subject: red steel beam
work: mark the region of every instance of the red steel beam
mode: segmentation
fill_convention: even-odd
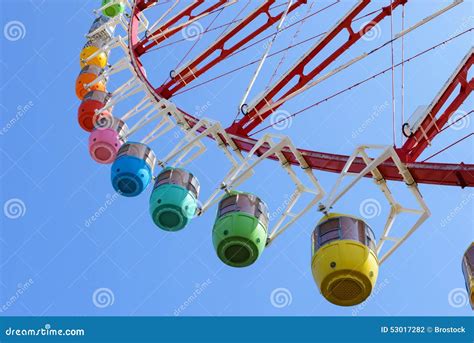
[[[135,3],[136,9],[142,12],[147,9],[156,4],[160,0],[136,0],[134,1]]]
[[[275,15],[270,15],[270,7],[277,0],[268,0],[262,2],[262,4],[232,29],[220,38],[181,70],[175,74],[171,80],[156,89],[156,90],[163,98],[170,98],[178,91],[207,71],[225,59],[240,48],[279,21],[281,17],[285,14],[285,10]],[[251,23],[262,15],[267,15],[267,21],[237,42],[227,48],[225,44],[242,31]],[[288,11],[290,13],[308,0],[298,0],[293,3]],[[208,60],[217,50],[220,53],[215,57]]]
[[[212,12],[225,5],[230,0],[220,0],[216,3],[203,10],[199,13],[193,14],[196,9],[206,1],[203,0],[197,0],[192,2],[192,3],[170,19],[165,23],[144,38],[135,45],[135,51],[139,56],[145,53],[154,47],[175,34],[180,31],[183,27],[179,25],[172,27],[175,24],[184,18],[190,21],[198,17]],[[162,34],[165,30],[167,34]]]
[[[471,49],[469,53],[466,57],[465,63],[460,66],[456,74],[448,82],[444,87],[440,94],[434,101],[427,110],[429,113],[424,119],[416,131],[406,141],[399,152],[403,160],[407,162],[412,162],[416,160],[430,144],[443,127],[445,126],[449,119],[462,104],[474,89],[474,78],[468,79],[468,73],[474,62],[474,49]],[[448,102],[458,87],[459,85],[459,91],[456,96],[452,99],[450,103]],[[444,111],[438,116],[441,110],[446,104],[447,106]]]
[[[474,187],[474,165],[461,163],[459,164],[449,163],[414,162],[407,163],[407,167],[417,183],[451,186]],[[299,149],[303,155],[309,166],[313,169],[329,172],[340,173],[343,169],[349,157],[349,156]],[[140,79],[152,93],[158,101],[161,97],[158,93],[154,92],[154,88],[145,75],[144,75],[139,56],[133,48],[138,40],[138,26],[139,18],[138,16],[142,9],[139,5],[147,0],[135,0],[129,30],[129,41],[132,63],[137,74]],[[379,169],[386,180],[404,181],[397,167],[390,159],[380,165]],[[230,136],[241,151],[250,151],[256,143],[256,139],[234,135]],[[352,165],[350,172],[361,172],[366,165],[363,160],[357,158]],[[185,118],[192,127],[198,122],[198,119],[180,109],[185,114]],[[291,152],[285,152],[285,156],[291,164],[299,165],[299,163]],[[366,177],[372,177],[369,173]],[[262,147],[263,154],[265,147]]]
[[[250,132],[264,121],[280,104],[272,109],[267,110],[260,113],[263,108],[284,98],[290,94],[300,89],[308,83],[364,36],[363,35],[385,18],[391,16],[393,9],[404,4],[409,0],[394,0],[391,5],[384,7],[381,12],[357,32],[354,32],[352,25],[354,19],[359,14],[371,3],[371,0],[361,0],[355,7],[351,9],[341,21],[326,34],[324,38],[317,43],[313,48],[304,55],[302,59],[285,74],[274,86],[267,90],[258,102],[250,108],[243,118],[235,122],[227,129],[229,133],[235,133],[240,135],[247,136]],[[327,46],[345,29],[349,34],[349,38],[320,63],[309,71],[304,68]],[[273,98],[286,87],[295,77],[299,78],[297,83],[277,99]]]

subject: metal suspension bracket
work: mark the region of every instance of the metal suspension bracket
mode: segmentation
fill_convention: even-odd
[[[202,140],[203,138],[210,137],[216,142],[218,146],[224,153],[232,165],[230,170],[235,170],[243,162],[243,157],[240,151],[232,140],[225,131],[220,122],[204,118],[200,120],[191,127],[186,120],[184,115],[172,104],[172,109],[168,111],[169,117],[167,118],[171,121],[170,117],[174,119],[174,126],[178,126],[183,132],[184,136],[167,155],[167,156],[160,160],[158,160],[158,164],[163,168],[167,166],[178,167],[184,167],[203,154],[207,150]],[[201,216],[211,205],[212,200],[217,196],[217,190],[204,205],[199,205],[196,215]],[[170,101],[163,99],[164,103]]]
[[[99,15],[105,9],[111,6],[116,5],[124,5],[126,9],[132,12],[132,3],[128,0],[113,0],[103,5],[97,9],[93,10],[94,14]],[[124,12],[119,14],[112,18],[111,18],[109,22],[115,24],[115,25],[120,24],[127,33],[128,29],[128,21],[130,15],[124,11]],[[143,32],[148,29],[149,23],[145,16],[141,13],[138,18],[139,20],[138,32]]]
[[[130,79],[121,86],[114,91],[115,92],[110,93],[110,99],[103,108],[100,109],[96,112],[100,113],[111,110],[112,108],[120,102],[142,91],[147,92],[146,86],[142,84],[141,81],[132,76],[132,78]]]
[[[89,83],[84,85],[85,88],[88,89],[101,82],[107,82],[108,79],[113,75],[125,70],[130,69],[128,70],[133,70],[133,68],[129,62],[127,57],[124,57],[121,59],[113,65],[103,70],[103,71],[99,76]]]
[[[148,125],[153,122],[157,122],[153,128],[141,141],[143,143],[148,145],[177,126],[167,113],[172,110],[169,104],[164,101],[156,101],[150,98],[147,102],[143,103],[141,107],[133,115],[129,115],[127,119],[140,112],[144,112],[148,109],[141,117],[131,128],[128,133],[127,137],[137,132]]]
[[[346,163],[336,182],[331,191],[320,208],[321,211],[326,212],[339,200],[359,181],[367,174],[371,174],[375,183],[382,192],[389,203],[391,208],[382,234],[377,245],[376,251],[379,256],[379,263],[381,264],[417,229],[422,225],[431,214],[410,172],[406,166],[402,161],[392,146],[378,145],[363,145],[357,147]],[[419,206],[419,209],[408,208],[403,206],[395,199],[378,167],[389,159],[394,163],[408,188],[415,198]],[[396,218],[400,213],[411,213],[419,216],[416,222],[400,237],[391,237],[390,233]],[[351,172],[351,168],[355,160],[362,160],[366,167],[358,173]],[[368,156],[367,150],[373,150],[382,151],[378,157],[373,159]],[[382,248],[386,242],[391,242],[394,244],[380,257]],[[348,184],[341,189],[341,182],[349,176],[354,177]]]
[[[90,40],[99,39],[102,37],[112,35],[118,25],[122,28],[126,34],[128,31],[128,27],[130,19],[128,15],[123,13],[116,16],[112,18],[105,17],[99,14],[101,10],[105,8],[104,6],[98,9],[93,12],[99,17],[95,20],[102,20],[103,24],[90,31],[85,37]],[[138,22],[138,32],[140,33],[147,30],[149,23],[146,17],[141,13],[137,16]],[[127,7],[131,9],[129,2],[127,0]],[[107,20],[103,20],[102,18],[107,18]],[[110,3],[106,5],[110,6]],[[126,40],[129,37],[125,37]]]
[[[94,30],[86,35],[86,38],[94,40],[94,37],[102,37],[101,32],[109,32],[113,38],[105,40],[97,39],[102,42],[100,49],[86,59],[85,62],[87,62],[98,56],[100,53],[104,52],[108,54],[113,48],[121,47],[127,57],[129,55],[128,40],[128,35],[129,17],[125,14],[119,14],[105,22]],[[143,13],[142,13],[137,17],[138,27],[138,33],[140,33],[147,30],[149,23]],[[131,10],[131,3],[127,0],[116,0],[109,3],[94,11],[95,15],[99,13],[105,8],[112,5],[121,3],[125,4],[127,8]],[[125,35],[113,35],[113,32],[118,24],[123,28]]]
[[[184,137],[177,143],[173,149],[159,164],[163,166],[170,165],[174,167],[183,166],[187,165],[201,155],[206,151],[206,146],[202,143],[202,139],[209,136],[213,138],[219,147],[232,164],[232,169],[237,168],[243,160],[241,153],[227,134],[219,122],[204,118],[195,123],[192,128],[186,121],[183,114],[175,107],[174,110],[169,112],[177,124],[185,133]]]
[[[111,50],[115,48],[120,47],[124,50],[125,54],[128,55],[128,51],[127,39],[121,36],[115,36],[114,38],[109,41],[103,43],[103,44],[97,51],[92,54],[86,59],[83,61],[86,62],[86,63],[90,61],[99,55],[99,54],[104,53],[109,54]]]
[[[224,191],[229,191],[237,187],[254,174],[255,169],[259,163],[270,157],[279,161],[281,166],[286,172],[295,186],[290,199],[276,224],[269,231],[269,236],[267,241],[267,245],[294,223],[320,201],[324,197],[325,193],[322,187],[304,158],[303,154],[298,151],[292,142],[289,137],[283,135],[267,134],[258,141],[237,167],[230,170],[219,187],[209,199],[203,207],[203,212],[219,200],[218,195]],[[297,174],[287,159],[288,155],[293,155],[298,162],[299,166],[307,176],[306,182],[300,177]],[[308,194],[312,196],[311,200],[298,212],[291,212],[303,194]]]

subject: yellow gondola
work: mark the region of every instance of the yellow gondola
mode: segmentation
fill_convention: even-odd
[[[80,63],[81,69],[88,65],[92,65],[96,66],[100,68],[104,68],[107,66],[108,58],[107,53],[101,50],[101,46],[96,42],[88,41],[81,51],[80,56]],[[87,61],[93,54],[94,57]]]
[[[466,251],[463,258],[462,267],[463,274],[464,274],[467,291],[468,292],[471,306],[474,310],[474,242],[472,242],[470,246]]]
[[[372,230],[361,218],[335,213],[325,215],[319,222],[312,235],[312,273],[318,287],[325,298],[332,303],[342,306],[352,306],[360,303],[369,297],[376,282],[379,265],[375,247],[375,240]]]

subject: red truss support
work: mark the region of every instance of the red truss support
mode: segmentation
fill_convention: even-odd
[[[135,0],[135,5],[137,9],[141,12],[153,6],[158,3],[159,0]]]
[[[197,14],[193,14],[194,11],[206,1],[204,0],[196,0],[162,25],[136,44],[134,48],[136,52],[139,56],[145,53],[149,50],[175,34],[181,30],[183,26],[179,25],[172,27],[172,26],[184,18],[190,21],[198,17],[209,13],[225,5],[230,1],[228,0],[221,0]]]
[[[240,48],[279,21],[281,17],[285,14],[285,11],[272,16],[270,13],[270,7],[274,4],[276,0],[268,0],[263,2],[260,6],[214,43],[192,61],[176,72],[173,78],[156,90],[162,97],[169,98],[192,81],[225,59]],[[254,30],[249,34],[228,48],[225,44],[261,15],[267,15],[267,21],[259,27]],[[287,13],[290,13],[308,0],[298,0],[294,2]],[[217,50],[219,53],[216,57],[209,59]]]
[[[452,76],[446,83],[441,91],[427,109],[428,114],[424,119],[418,128],[407,140],[399,151],[399,153],[406,162],[412,162],[416,160],[431,143],[435,137],[447,123],[449,119],[462,104],[474,89],[474,78],[468,79],[468,73],[474,62],[474,47],[470,51],[466,56]],[[449,104],[448,101],[454,93],[460,85],[458,93]],[[438,116],[441,110],[447,104],[448,104],[443,112]]]
[[[407,162],[407,167],[417,183],[453,186],[470,187],[474,187],[474,165],[461,163],[459,164],[420,162]],[[140,58],[134,49],[139,40],[138,36],[139,22],[139,14],[141,12],[154,4],[157,0],[135,0],[132,12],[131,21],[129,29],[129,43],[131,54],[132,63],[137,74],[140,79],[154,96],[157,101],[162,97],[158,94],[153,86],[143,73]],[[349,156],[339,155],[329,153],[299,149],[307,162],[310,168],[328,172],[340,173],[343,169]],[[386,180],[403,181],[403,180],[396,165],[389,159],[378,168]],[[233,134],[231,137],[238,148],[242,151],[250,151],[257,141],[254,139]],[[352,167],[349,172],[360,172],[365,166],[364,162],[360,159],[356,159]],[[180,109],[185,115],[186,119],[192,127],[198,122],[198,119]],[[299,163],[291,152],[284,152],[285,156],[291,164]],[[371,177],[370,173],[366,176]],[[265,153],[262,149],[261,153]]]
[[[351,47],[364,36],[364,34],[385,18],[391,16],[393,9],[404,4],[409,0],[394,0],[391,5],[384,7],[382,11],[357,32],[354,32],[352,25],[354,19],[359,14],[371,3],[371,0],[361,0],[358,4],[349,11],[344,18],[340,21],[309,51],[271,88],[267,90],[257,102],[251,107],[243,118],[231,125],[228,129],[230,133],[246,136],[255,128],[263,122],[279,105],[260,113],[262,109],[284,98],[290,94],[302,88]],[[310,71],[304,69],[326,46],[345,30],[349,33],[349,38],[325,59]],[[288,84],[296,77],[299,78],[297,83],[292,88],[275,100],[274,97]]]

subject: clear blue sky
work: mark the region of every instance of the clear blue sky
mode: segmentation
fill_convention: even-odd
[[[110,167],[96,164],[88,155],[86,134],[77,126],[76,113],[79,102],[74,95],[74,83],[79,70],[78,56],[93,17],[91,12],[101,1],[5,0],[0,4],[0,127],[5,129],[0,137],[0,204],[2,208],[12,199],[21,199],[21,216],[13,220],[0,212],[0,308],[3,315],[175,315],[300,315],[304,316],[399,315],[470,315],[470,305],[449,302],[449,294],[465,288],[461,268],[462,253],[473,240],[473,190],[422,185],[420,189],[433,215],[381,268],[376,294],[360,307],[342,308],[326,302],[315,287],[310,270],[310,233],[321,215],[314,209],[264,252],[260,260],[249,268],[237,270],[223,265],[215,255],[211,239],[214,209],[179,233],[165,233],[154,226],[148,214],[148,191],[137,199],[115,198],[109,180]],[[390,73],[296,117],[286,131],[298,146],[348,155],[360,143],[391,144]],[[472,36],[465,35],[445,47],[429,53],[406,66],[405,112],[408,117],[419,105],[428,104],[474,42]],[[206,107],[205,115],[229,124],[235,115],[238,103],[255,66],[177,97],[175,101],[191,113],[201,114],[201,108]],[[406,37],[405,56],[410,56],[474,25],[473,1],[466,2]],[[285,105],[284,110],[292,113],[390,65],[390,50],[386,48]],[[272,209],[278,207],[291,191],[289,182],[273,162],[262,164],[255,178],[242,187],[260,195]],[[382,205],[379,215],[367,220],[377,235],[381,232],[389,209],[381,194],[370,180],[364,180],[336,207],[337,211],[358,215],[362,200],[374,198]],[[193,43],[186,42],[155,52],[144,58],[150,79],[158,86]],[[190,167],[199,177],[204,195],[208,194],[224,175],[222,154],[208,141],[209,152]],[[326,30],[353,5],[354,1],[343,1],[305,23],[296,42]],[[405,25],[412,25],[449,1],[408,1]],[[372,41],[360,41],[337,65],[390,39],[390,20],[380,25],[380,34]],[[471,139],[438,157],[438,161],[473,163],[473,144]],[[261,55],[260,45],[209,72],[203,80],[224,72]],[[467,122],[461,130],[448,130],[427,153],[432,152],[472,131],[473,123]],[[251,96],[255,96],[267,83],[280,58],[268,60]],[[103,307],[94,305],[93,294],[102,288],[113,295],[113,305]],[[22,22],[25,35],[8,39],[2,28],[12,21]],[[306,43],[292,50],[279,70],[280,74],[313,43]],[[176,143],[172,134],[152,144],[161,157]],[[292,300],[282,307],[272,305],[271,293],[282,287]],[[246,2],[241,0],[236,8],[223,13],[213,25],[228,22]],[[84,223],[109,200],[113,203],[91,226]],[[337,175],[316,172],[327,191]],[[351,134],[374,113],[376,117],[360,136]],[[402,201],[411,202],[402,184],[393,184],[395,191]],[[292,32],[283,34],[274,46],[279,49],[294,36]],[[400,115],[400,73],[397,69],[397,123]],[[188,58],[214,38],[210,34],[199,42]],[[400,10],[396,10],[394,20],[395,32],[400,31]],[[473,97],[462,106],[463,111],[473,110]],[[121,83],[123,75],[110,80],[111,89]],[[317,1],[312,10],[324,7],[331,1]],[[116,114],[130,106],[129,102],[117,107]],[[395,45],[395,59],[401,59],[400,47]],[[160,9],[150,11],[151,18],[160,16]],[[296,15],[301,19],[307,11],[301,8]],[[205,28],[212,17],[201,21]],[[112,62],[121,55],[113,51]]]

